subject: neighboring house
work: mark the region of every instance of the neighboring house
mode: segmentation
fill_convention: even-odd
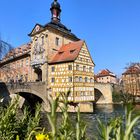
[[[26,47],[22,49],[22,47],[16,49],[8,53],[6,57],[1,61],[0,66],[0,70],[4,67],[9,67],[6,72],[1,78],[6,82],[9,82],[9,77],[12,78],[16,81],[15,77],[17,76],[18,78],[28,76],[27,81],[36,82],[40,81],[46,83],[46,89],[50,89],[53,96],[57,96],[57,93],[71,91],[69,99],[71,101],[77,102],[88,101],[94,101],[94,63],[91,57],[85,41],[81,40],[75,35],[64,25],[60,21],[60,15],[61,11],[60,4],[56,1],[54,1],[51,6],[51,11],[52,17],[50,22],[44,25],[36,24],[29,35],[31,38],[31,43],[26,45]],[[29,60],[26,68],[27,59]],[[16,50],[20,51],[15,53]],[[27,71],[25,73],[25,67]],[[25,48],[25,52],[23,51]]]
[[[116,75],[107,69],[103,69],[105,70],[101,70],[96,76],[96,82],[104,83],[108,83],[117,84],[117,79]]]
[[[131,94],[140,96],[140,63],[137,63],[133,64],[126,69],[126,70],[122,75],[122,81],[123,89],[125,93],[129,93]]]
[[[30,44],[27,44],[23,45],[17,48],[13,49],[8,53],[5,56],[0,63],[0,80],[4,82],[18,82],[19,80],[26,81],[30,81],[31,70],[30,61],[30,52],[31,46]]]

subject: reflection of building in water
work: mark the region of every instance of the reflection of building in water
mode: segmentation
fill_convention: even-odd
[[[105,105],[101,104],[97,104],[94,109],[95,114],[96,112],[99,113],[110,113],[114,112],[114,105],[112,104],[103,104]]]
[[[87,46],[85,41],[81,40],[75,35],[64,25],[60,21],[60,15],[61,11],[60,4],[56,1],[54,1],[51,6],[51,11],[52,17],[50,22],[44,25],[36,24],[29,35],[31,38],[31,43],[22,46],[13,50],[7,54],[0,64],[1,70],[2,70],[0,78],[4,81],[9,81],[10,78],[14,79],[14,82],[22,79],[22,81],[29,81],[33,82],[38,81],[46,82],[47,89],[51,89],[52,95],[56,96],[60,92],[66,92],[71,90],[71,94],[68,100],[77,101],[94,101],[94,64]]]

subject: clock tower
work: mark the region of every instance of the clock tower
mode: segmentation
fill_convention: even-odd
[[[64,25],[60,22],[61,7],[58,1],[57,0],[53,0],[53,1],[50,8],[51,14],[51,21],[48,23],[44,25],[37,23],[29,34],[29,35],[31,38],[31,55],[32,77],[32,81],[44,81],[48,82],[48,70],[49,64],[48,64],[52,59],[52,58],[58,51],[62,46],[71,42],[80,40],[78,39],[76,35],[73,34],[70,29],[69,29]]]

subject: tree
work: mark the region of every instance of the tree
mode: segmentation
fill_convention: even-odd
[[[8,43],[2,40],[0,36],[0,61],[6,54],[7,53],[11,50],[13,49],[12,45],[11,45]]]
[[[0,60],[2,60],[6,54],[12,50],[13,48],[11,45],[1,39],[1,36],[0,39]],[[4,73],[5,73],[9,70],[10,66],[11,65],[4,65],[4,67],[1,63],[0,61],[0,79],[3,74]]]

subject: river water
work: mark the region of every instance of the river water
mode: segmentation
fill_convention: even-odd
[[[116,105],[96,105],[94,109],[94,112],[92,113],[81,113],[81,121],[82,119],[85,123],[86,121],[87,129],[87,136],[91,139],[89,140],[94,140],[94,136],[98,137],[97,126],[98,126],[97,119],[98,118],[105,123],[107,123],[110,119],[120,116],[125,117],[125,113],[124,109],[125,110],[123,105],[118,104]],[[137,140],[140,140],[140,132],[138,128],[138,127],[134,129],[135,135]],[[46,122],[46,116],[45,119],[42,119],[42,126],[47,128],[48,130],[48,122]],[[70,116],[73,121],[74,124],[76,117],[76,113],[70,113]],[[137,105],[136,108],[136,110],[140,110],[140,105]],[[60,121],[61,119],[61,115],[60,113],[58,119],[60,120],[57,122],[62,122]],[[46,114],[42,115],[45,116],[45,115]]]

